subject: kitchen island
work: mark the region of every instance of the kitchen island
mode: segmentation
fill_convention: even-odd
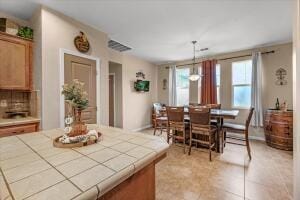
[[[36,199],[40,200],[45,199],[75,199],[79,200],[98,199],[155,199],[155,164],[165,157],[169,145],[160,137],[134,132],[126,131],[121,129],[103,126],[89,125],[89,129],[95,129],[102,133],[101,141],[92,145],[78,148],[68,149],[56,148],[52,146],[53,139],[63,134],[63,129],[57,129],[1,138],[0,139],[0,200],[17,199]]]

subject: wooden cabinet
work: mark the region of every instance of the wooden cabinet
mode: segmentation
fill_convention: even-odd
[[[33,123],[30,123],[26,124],[16,125],[10,126],[0,127],[0,138],[3,137],[15,135],[28,133],[35,132],[39,130],[39,123],[37,122]]]
[[[32,90],[32,41],[24,39],[14,36],[0,32],[0,89],[19,90]]]
[[[293,112],[291,111],[283,111],[271,109],[270,109],[266,111],[265,115],[264,124],[265,136],[267,145],[271,146],[272,147],[284,150],[293,150]]]

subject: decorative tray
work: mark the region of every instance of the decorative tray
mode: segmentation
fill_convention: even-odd
[[[64,136],[60,136],[54,139],[53,142],[53,146],[59,148],[70,148],[81,147],[91,145],[96,143],[101,140],[101,138],[102,134],[99,132],[97,132],[98,136],[98,138],[87,140],[89,141],[85,141],[70,143],[63,143],[59,140]]]

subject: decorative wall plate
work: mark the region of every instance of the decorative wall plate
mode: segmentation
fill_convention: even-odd
[[[84,33],[80,31],[80,35],[79,35],[74,38],[74,44],[78,51],[83,52],[81,53],[85,53],[89,51],[90,45],[85,34]]]
[[[275,83],[277,84],[275,85],[285,85],[287,84],[287,80],[285,80],[285,76],[287,75],[287,71],[285,69],[281,68],[280,67],[277,71],[276,69],[276,73],[277,79]]]

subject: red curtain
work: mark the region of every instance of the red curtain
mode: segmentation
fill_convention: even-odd
[[[202,74],[203,76],[201,82],[201,104],[216,104],[217,102],[217,95],[216,76],[216,66],[217,60],[207,60],[202,62]]]

